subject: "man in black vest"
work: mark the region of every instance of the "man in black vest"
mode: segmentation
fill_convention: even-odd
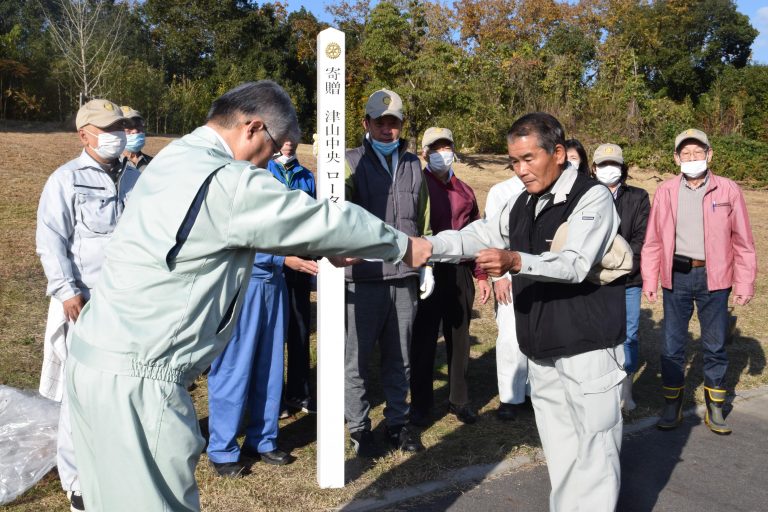
[[[369,416],[371,379],[369,373],[375,346],[379,345],[381,383],[386,401],[384,412],[387,437],[392,447],[410,452],[420,451],[424,448],[417,431],[407,426],[409,415],[408,397],[410,373],[409,352],[420,284],[420,270],[402,263],[392,264],[379,261],[360,261],[345,270],[346,288],[345,415],[353,447],[359,457],[375,457],[383,454],[374,439]],[[361,146],[346,152],[346,200],[357,204],[395,228],[413,236],[430,235],[429,194],[419,158],[408,150],[408,142],[400,138],[403,122],[403,105],[400,96],[394,91],[382,89],[371,94],[366,104],[366,113],[363,123],[366,133]],[[427,290],[422,288],[422,298],[426,298]]]
[[[510,164],[527,189],[492,218],[476,221],[460,231],[445,231],[427,239],[433,243],[433,257],[474,254],[478,265],[494,277],[511,272],[517,335],[521,350],[529,359],[529,380],[538,429],[547,460],[551,483],[550,506],[551,511],[570,510],[609,511],[615,510],[620,482],[619,455],[622,431],[619,385],[624,377],[622,344],[625,338],[625,306],[623,277],[604,286],[587,278],[590,271],[603,258],[618,230],[619,222],[610,190],[583,174],[567,162],[564,131],[559,122],[549,114],[534,113],[523,116],[513,124],[507,136]],[[551,253],[550,246],[557,228],[564,222],[568,223],[567,241],[560,250]]]

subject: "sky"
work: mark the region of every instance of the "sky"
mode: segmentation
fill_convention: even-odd
[[[753,55],[752,54],[753,62],[761,64],[768,64],[768,0],[736,0],[737,7],[738,11],[748,16],[753,27],[760,32],[752,47]],[[300,9],[303,6],[312,13],[319,19],[330,23],[332,20],[330,15],[325,11],[325,7],[331,0],[307,0],[303,1],[289,0],[283,2],[288,5],[289,12]]]
[[[752,47],[753,54],[752,57],[754,62],[762,64],[768,64],[768,0],[737,0],[738,11],[746,15],[750,18],[751,25],[760,32]]]

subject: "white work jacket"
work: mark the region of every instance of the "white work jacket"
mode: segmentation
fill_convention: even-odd
[[[64,164],[51,174],[43,190],[38,208],[36,239],[37,252],[48,280],[47,295],[52,296],[63,302],[94,286],[104,258],[104,250],[124,209],[126,200],[141,173],[128,164],[120,173],[116,183],[84,149],[79,157]]]

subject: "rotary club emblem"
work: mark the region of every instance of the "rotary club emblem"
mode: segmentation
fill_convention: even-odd
[[[341,54],[341,48],[339,44],[332,42],[327,45],[325,51],[328,58],[334,59],[338,58]]]

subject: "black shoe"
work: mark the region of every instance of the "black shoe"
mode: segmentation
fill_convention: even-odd
[[[467,405],[459,406],[453,404],[449,404],[448,412],[456,416],[458,420],[466,424],[475,424],[478,418],[476,413]]]
[[[295,461],[295,457],[279,449],[277,449],[267,452],[260,452],[259,455],[261,461],[268,464],[273,465],[286,465],[291,463]]]
[[[411,408],[409,416],[409,422],[413,425],[420,427],[427,427],[431,424],[430,415],[429,411],[423,411],[416,409]]]
[[[221,477],[232,478],[239,478],[244,476],[245,471],[245,467],[241,463],[237,462],[232,462],[218,463],[211,461],[210,462],[217,474]]]
[[[70,512],[78,512],[85,511],[82,495],[80,491],[66,491],[67,498],[70,503]]]
[[[406,452],[417,452],[425,450],[417,432],[404,426],[399,426],[397,427],[387,427],[387,436],[391,444],[395,449],[399,449]]]
[[[273,465],[285,465],[294,461],[296,458],[279,449],[276,449],[269,452],[261,452],[245,444],[241,449],[241,460],[245,460],[254,462],[261,461]]]
[[[496,411],[496,417],[501,421],[512,421],[516,420],[519,416],[521,407],[521,404],[511,404],[502,402],[499,406]]]
[[[358,457],[371,458],[375,458],[383,455],[380,449],[377,445],[373,433],[369,430],[363,430],[350,433],[350,438],[354,449]]]
[[[663,390],[666,403],[659,420],[656,425],[659,430],[672,430],[678,427],[682,422],[682,417],[683,395],[684,387],[670,387],[664,386]]]
[[[307,397],[302,399],[294,398],[289,398],[284,400],[284,404],[290,409],[297,411],[301,411],[305,413],[312,414],[316,414],[317,410],[316,401],[313,397]]]

